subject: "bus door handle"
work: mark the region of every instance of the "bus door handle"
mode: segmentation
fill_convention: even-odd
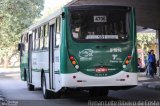
[[[107,48],[108,47],[103,45],[101,46],[96,46],[97,49],[103,48]]]

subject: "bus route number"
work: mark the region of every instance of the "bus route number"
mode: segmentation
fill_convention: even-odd
[[[107,22],[107,20],[106,16],[94,16],[94,22]]]

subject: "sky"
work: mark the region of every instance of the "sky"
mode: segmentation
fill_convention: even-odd
[[[41,13],[42,16],[41,17],[36,19],[34,23],[38,22],[42,20],[51,14],[55,12],[53,11],[55,11],[69,2],[73,0],[44,0],[44,8]]]
[[[73,0],[44,0],[45,2],[44,9],[42,13],[43,14],[44,14],[48,11],[51,10],[55,10],[61,7],[71,1]]]
[[[72,0],[45,0],[45,6],[46,8],[58,5],[62,5],[67,3],[68,2]]]

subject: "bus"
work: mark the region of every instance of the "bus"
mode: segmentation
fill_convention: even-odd
[[[126,6],[121,6],[98,4],[82,4],[77,3],[81,0],[75,1],[77,2],[67,4],[62,8],[54,13],[43,20],[31,26],[22,32],[21,41],[18,46],[20,53],[20,61],[21,79],[27,82],[28,90],[33,90],[36,88],[41,88],[45,99],[52,98],[57,98],[61,94],[69,89],[87,90],[91,96],[106,96],[110,90],[123,90],[131,88],[137,86],[137,61],[136,38],[135,12],[134,8]]]

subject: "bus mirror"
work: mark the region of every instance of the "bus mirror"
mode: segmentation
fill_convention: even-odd
[[[18,45],[18,49],[19,51],[24,50],[24,44],[23,43],[19,43]]]
[[[22,50],[21,49],[21,44],[19,42],[18,47],[18,51]]]
[[[65,17],[65,13],[63,11],[62,15],[62,19],[66,18]]]

